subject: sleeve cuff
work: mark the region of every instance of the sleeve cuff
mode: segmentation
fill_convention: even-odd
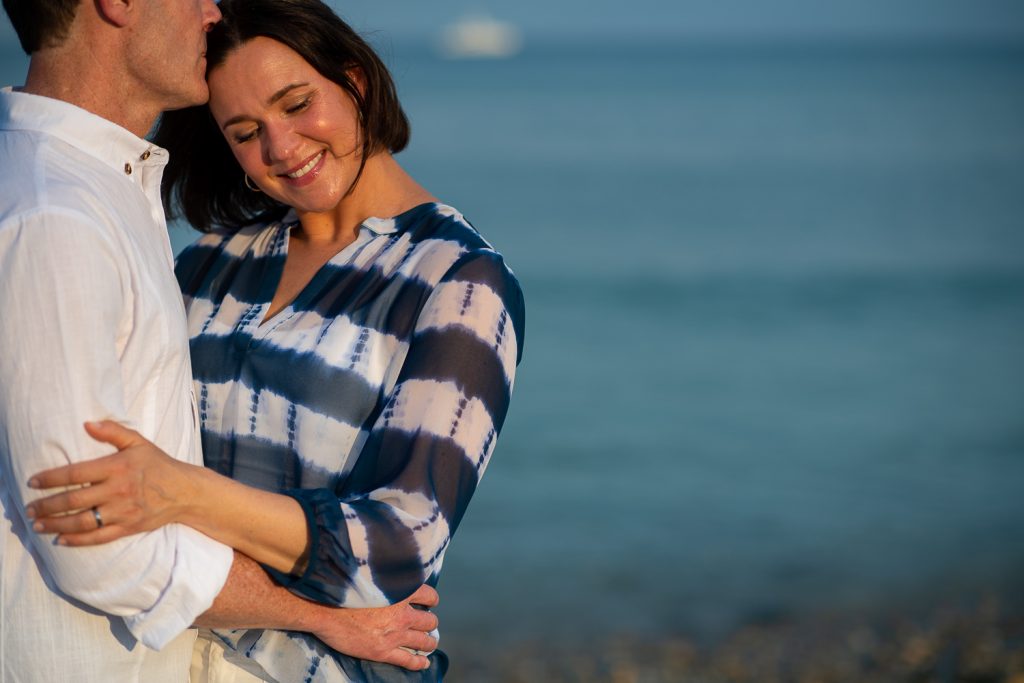
[[[211,606],[226,582],[233,560],[234,552],[230,547],[218,542],[191,528],[181,525],[174,525],[167,530],[177,534],[174,564],[168,585],[154,605],[144,612],[123,619],[134,637],[152,650],[160,650],[184,631],[191,628],[196,619]]]
[[[299,575],[282,572],[266,565],[261,565],[274,581],[295,594],[310,600],[326,605],[337,606],[343,602],[345,587],[324,580],[323,574],[324,566],[331,564],[322,557],[327,550],[321,542],[321,535],[325,533],[337,533],[339,529],[344,529],[345,524],[338,498],[333,492],[327,489],[290,489],[279,492],[296,500],[301,507],[305,516],[310,543],[308,560],[304,571]]]

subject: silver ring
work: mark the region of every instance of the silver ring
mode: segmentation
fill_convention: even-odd
[[[97,507],[94,506],[91,510],[97,524],[97,529],[102,528],[104,524],[102,517]]]

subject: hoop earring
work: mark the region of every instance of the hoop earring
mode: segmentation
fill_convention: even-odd
[[[254,185],[250,178],[247,174],[244,174],[244,183],[250,191],[258,193],[263,191],[259,187]]]

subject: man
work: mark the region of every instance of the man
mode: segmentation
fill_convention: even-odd
[[[378,610],[339,610],[308,603],[275,586],[253,561],[187,527],[175,525],[90,548],[67,548],[33,532],[24,506],[34,498],[26,479],[37,471],[105,454],[110,448],[87,437],[82,422],[110,418],[129,424],[176,458],[198,463],[198,438],[183,310],[175,279],[158,189],[167,153],[142,139],[161,111],[205,102],[205,32],[220,18],[214,0],[4,0],[3,4],[31,61],[24,88],[0,93],[0,159],[5,171],[0,197],[0,498],[5,514],[0,526],[0,682],[186,682],[195,634],[189,626],[283,628],[308,631],[349,654],[419,669],[428,663],[399,646],[424,649],[424,632],[436,627],[436,618],[405,603]],[[409,600],[433,605],[437,595],[425,588]]]

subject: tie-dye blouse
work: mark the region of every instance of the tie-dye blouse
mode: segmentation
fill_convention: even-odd
[[[249,227],[232,234],[208,234],[179,255],[176,272],[185,300],[205,462],[207,466],[245,484],[293,496],[305,511],[311,542],[309,563],[301,577],[270,570],[275,579],[297,594],[317,602],[348,607],[378,606],[404,599],[424,582],[435,583],[445,550],[486,467],[507,411],[524,335],[524,303],[519,285],[502,258],[456,210],[442,204],[422,204],[392,219],[369,218],[361,226],[356,240],[332,258],[286,308],[264,321],[284,268],[290,229],[297,224],[293,214],[274,224]],[[234,631],[220,636],[281,681],[361,680],[360,667],[305,636],[264,631]],[[288,674],[301,659],[309,660],[303,670]]]

